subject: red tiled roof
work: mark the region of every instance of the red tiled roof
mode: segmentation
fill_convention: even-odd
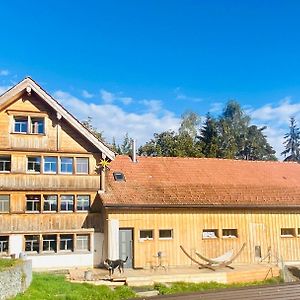
[[[132,207],[136,206],[151,207],[191,207],[246,207],[250,206],[259,207],[277,207],[300,206],[300,164],[294,163],[272,162],[259,162],[235,160],[197,158],[139,157],[138,162],[134,164],[128,156],[118,156],[111,164],[107,176],[107,192],[101,197],[105,207],[113,206],[117,207],[121,206]],[[127,181],[121,182],[114,181],[113,172],[123,172]]]

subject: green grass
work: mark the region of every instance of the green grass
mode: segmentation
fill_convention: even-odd
[[[176,294],[192,292],[198,292],[202,291],[215,290],[227,288],[231,288],[244,287],[249,286],[258,285],[277,284],[283,282],[279,277],[275,277],[270,279],[262,281],[258,281],[242,283],[225,284],[214,282],[193,283],[179,282],[173,283],[169,285],[160,284],[160,283],[155,285],[154,288],[159,291],[159,295]]]
[[[19,260],[13,259],[0,259],[0,271],[1,271],[7,268],[14,266],[18,261]]]
[[[134,290],[126,286],[120,286],[113,290],[105,285],[97,286],[86,283],[72,283],[66,280],[64,275],[49,273],[34,273],[32,283],[28,290],[23,294],[18,295],[14,300],[52,300],[54,299],[61,300],[118,300],[132,298],[136,297],[135,291],[151,290],[154,287],[146,287],[134,288]],[[158,290],[161,295],[185,293],[228,288],[249,286],[256,285],[277,284],[282,281],[278,278],[274,278],[263,281],[245,283],[225,284],[214,282],[192,283],[179,282],[168,285],[160,284],[155,284],[154,289]]]
[[[85,283],[73,283],[66,281],[65,276],[45,273],[34,273],[33,280],[31,285],[24,294],[21,294],[14,298],[16,300],[41,300],[39,299],[47,300],[47,299],[51,300],[55,299],[60,300],[107,300],[118,300],[131,298],[135,298],[135,293],[129,288],[125,286],[117,287],[113,292],[109,287],[105,286],[96,286],[91,284]]]

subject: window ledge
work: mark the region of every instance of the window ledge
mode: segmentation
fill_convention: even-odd
[[[26,209],[25,213],[34,214],[42,213],[39,211],[27,211]]]

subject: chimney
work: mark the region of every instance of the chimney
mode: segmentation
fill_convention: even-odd
[[[132,162],[135,163],[137,162],[136,153],[136,140],[134,139],[132,139]]]

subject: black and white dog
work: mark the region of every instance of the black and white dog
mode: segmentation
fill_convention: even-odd
[[[118,268],[120,273],[124,272],[124,265],[126,262],[128,258],[128,255],[125,260],[120,259],[116,260],[113,260],[107,259],[104,261],[104,265],[109,271],[109,275],[111,278],[111,276],[114,272],[115,269]]]

